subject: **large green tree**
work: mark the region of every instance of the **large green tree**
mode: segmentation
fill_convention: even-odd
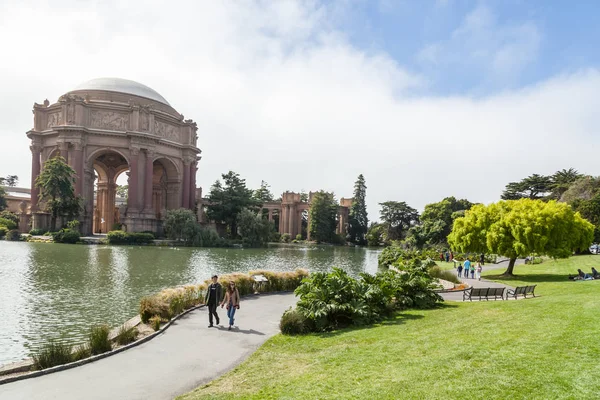
[[[260,247],[265,245],[269,240],[274,229],[274,225],[263,217],[262,213],[258,213],[244,208],[238,215],[238,224],[239,230],[244,246],[249,247]]]
[[[3,186],[14,187],[17,185],[18,181],[18,176],[16,175],[9,175],[5,177],[0,177],[0,186]]]
[[[417,230],[421,236],[419,240],[425,243],[434,244],[445,243],[448,236],[452,229],[452,224],[455,218],[463,215],[464,211],[469,210],[474,204],[465,199],[457,200],[454,196],[445,198],[439,202],[426,205],[423,212],[420,217],[421,226],[417,229],[413,230],[416,234]]]
[[[574,183],[583,177],[577,170],[573,168],[559,170],[551,176],[551,193],[550,197],[558,201],[561,197],[572,185]]]
[[[509,257],[509,263],[504,275],[512,275],[516,259],[534,253],[559,258],[571,256],[575,249],[587,248],[592,241],[594,228],[592,224],[573,211],[567,204],[554,201],[544,202],[540,200],[522,199],[510,201],[503,201],[485,206],[476,204],[462,217],[456,219],[451,233],[448,237],[448,241],[453,249],[459,252],[492,253]]]
[[[335,233],[337,222],[337,218],[338,206],[334,194],[327,192],[321,190],[313,194],[311,206],[309,211],[310,215],[310,225],[308,228],[310,232],[311,239],[317,241],[318,243],[323,242],[330,243],[335,242]]]
[[[380,213],[380,217],[386,227],[387,233],[386,240],[399,240],[404,238],[411,227],[418,223],[419,217],[417,210],[409,206],[406,202],[388,201],[389,202],[379,203],[381,207]]]
[[[367,189],[364,177],[361,173],[357,179],[354,185],[353,201],[349,213],[349,221],[348,234],[351,242],[362,245],[366,244],[366,236],[368,229],[368,216],[366,206],[366,189]]]
[[[226,174],[222,174],[223,185],[218,179],[213,185],[208,196],[209,202],[207,209],[207,214],[209,218],[215,221],[225,223],[229,228],[229,233],[231,237],[237,237],[237,221],[238,215],[244,208],[255,209],[261,202],[254,198],[252,190],[247,188],[245,180],[240,177],[237,173],[230,171]]]
[[[253,194],[254,198],[259,202],[263,203],[268,202],[272,202],[274,201],[274,197],[267,182],[263,181],[261,181],[261,185],[259,189],[255,190]]]
[[[65,159],[61,156],[50,159],[45,162],[43,170],[37,178],[35,184],[39,189],[39,197],[41,201],[46,203],[46,206],[51,215],[51,230],[56,231],[56,221],[58,216],[65,217],[72,219],[78,216],[81,208],[81,199],[74,194],[75,171],[67,164]]]
[[[501,196],[502,200],[515,200],[523,198],[536,199],[542,199],[548,195],[552,190],[552,177],[534,174],[518,182],[512,182],[506,185],[505,189]]]

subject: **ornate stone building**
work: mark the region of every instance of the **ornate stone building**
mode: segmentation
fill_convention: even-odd
[[[42,170],[44,162],[57,155],[64,157],[77,174],[75,192],[83,198],[82,232],[86,234],[109,231],[117,221],[128,231],[161,231],[166,210],[181,207],[195,209],[196,174],[200,151],[197,145],[197,125],[178,112],[157,92],[137,82],[115,78],[101,78],[86,82],[65,94],[55,103],[33,104],[34,126],[27,134],[31,141],[32,162],[31,207],[34,228],[47,228],[49,217],[38,204],[38,190],[35,186],[35,180]],[[116,180],[121,173],[128,173],[128,189],[127,204],[116,207]]]

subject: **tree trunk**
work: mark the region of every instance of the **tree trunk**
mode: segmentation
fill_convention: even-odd
[[[53,232],[55,231],[56,225],[57,216],[56,201],[54,195],[52,198],[53,209],[52,207],[51,226],[50,231]]]
[[[510,258],[508,266],[506,270],[503,274],[503,275],[507,275],[511,276],[513,275],[513,271],[516,260],[516,257],[512,258]]]

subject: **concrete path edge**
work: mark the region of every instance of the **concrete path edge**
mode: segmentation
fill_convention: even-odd
[[[4,379],[0,379],[0,385],[22,380],[36,377],[74,368],[80,366],[109,357],[147,342],[165,332],[171,325],[175,321],[192,311],[205,307],[206,305],[202,304],[186,310],[173,318],[157,331],[141,339],[119,348],[111,351],[73,362],[37,371],[34,371],[28,374],[16,376]]]

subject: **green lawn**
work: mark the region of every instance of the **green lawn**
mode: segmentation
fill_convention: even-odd
[[[582,256],[559,261],[546,260],[542,265],[515,267],[515,274],[525,274],[507,283],[511,285],[539,284],[535,292],[542,297],[527,300],[465,303],[449,303],[436,310],[402,312],[394,319],[373,327],[298,337],[274,336],[244,363],[225,376],[180,398],[185,399],[226,398],[277,399],[508,399],[600,399],[600,281],[571,282],[565,277],[579,268],[588,271],[600,265],[600,256]]]

